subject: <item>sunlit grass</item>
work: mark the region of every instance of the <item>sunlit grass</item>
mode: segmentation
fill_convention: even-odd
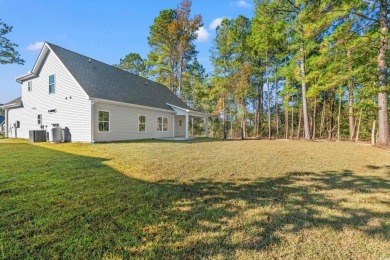
[[[4,139],[0,142],[0,255],[4,258],[163,258],[207,258],[224,259],[229,258],[252,259],[256,258],[375,259],[390,257],[390,152],[369,146],[345,142],[257,141],[219,141],[203,139],[188,142],[146,141],[106,144],[30,144],[24,141]]]

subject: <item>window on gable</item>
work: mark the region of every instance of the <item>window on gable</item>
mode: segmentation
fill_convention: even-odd
[[[42,114],[38,114],[37,117],[37,121],[38,125],[42,125]]]
[[[109,123],[110,125],[110,113],[107,111],[98,111],[98,130],[101,132],[108,132],[110,128]]]
[[[166,117],[158,117],[157,120],[157,131],[168,131],[168,118]]]
[[[27,86],[28,84],[28,91],[31,92],[32,90],[32,81],[28,81]]]
[[[54,94],[55,92],[55,75],[50,75],[49,78],[49,94]]]
[[[146,130],[146,116],[140,115],[139,118],[139,132],[145,132]]]

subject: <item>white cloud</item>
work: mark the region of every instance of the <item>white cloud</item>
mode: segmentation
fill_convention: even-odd
[[[215,19],[214,19],[211,24],[210,23],[209,29],[214,30],[219,26],[224,18],[223,17],[219,17]]]
[[[33,51],[39,50],[43,47],[44,43],[45,42],[35,42],[37,43],[29,44],[27,47],[28,50]]]
[[[248,3],[244,0],[240,0],[237,2],[237,6],[239,7],[243,7],[248,8],[246,7],[251,7],[252,5]]]
[[[208,31],[203,27],[200,27],[197,32],[198,35],[197,40],[199,42],[204,42],[208,40],[210,35]]]

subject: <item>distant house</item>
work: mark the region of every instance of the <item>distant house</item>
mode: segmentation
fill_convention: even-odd
[[[190,118],[203,118],[205,122],[205,133],[208,134],[207,123],[208,115],[191,108],[166,87],[160,84],[55,45],[50,43],[45,43],[31,72],[16,79],[21,85],[21,97],[7,103],[2,106],[5,110],[6,137],[29,138],[29,130],[50,129],[54,124],[68,130],[70,137],[68,141],[83,142],[97,142],[154,138],[189,137],[188,128]]]

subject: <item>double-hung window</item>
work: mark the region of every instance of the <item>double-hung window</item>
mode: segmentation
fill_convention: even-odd
[[[168,118],[166,117],[158,117],[157,120],[157,131],[168,131]]]
[[[140,115],[139,118],[139,132],[145,132],[146,130],[146,116],[142,115]]]
[[[108,132],[110,128],[109,123],[110,125],[110,113],[107,111],[98,111],[98,128],[99,132]]]
[[[32,90],[32,81],[28,81],[27,86],[28,84],[28,92],[31,92]]]
[[[50,75],[49,78],[49,94],[54,94],[55,92],[55,75]]]
[[[42,114],[38,114],[37,117],[37,121],[38,125],[42,125]]]

